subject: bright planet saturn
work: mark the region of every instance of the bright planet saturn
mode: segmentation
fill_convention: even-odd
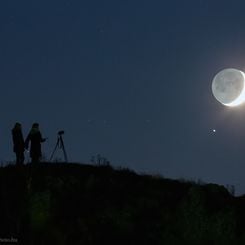
[[[212,84],[212,91],[215,98],[221,103],[226,106],[230,106],[232,107],[237,106],[245,102],[245,76],[244,72],[241,71],[236,69],[230,68],[220,71],[214,78]]]

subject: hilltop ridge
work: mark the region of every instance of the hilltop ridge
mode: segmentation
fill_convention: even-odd
[[[104,243],[111,244],[180,244],[245,244],[245,219],[244,212],[245,196],[235,197],[223,186],[215,184],[201,184],[185,181],[173,180],[151,175],[140,175],[129,169],[114,169],[109,165],[96,166],[92,165],[71,163],[41,163],[36,165],[30,164],[19,167],[9,165],[0,169],[0,238],[8,239],[12,238],[17,239],[22,244],[79,244],[100,244]]]

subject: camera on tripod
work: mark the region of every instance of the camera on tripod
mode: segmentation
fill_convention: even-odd
[[[59,132],[58,130],[58,135],[63,135],[64,134],[64,130],[60,130]]]
[[[54,155],[57,149],[61,149],[63,151],[65,162],[68,162],[68,160],[65,148],[63,139],[62,135],[64,134],[64,130],[59,130],[57,134],[58,134],[57,141],[54,149],[50,158],[50,161],[52,161]]]

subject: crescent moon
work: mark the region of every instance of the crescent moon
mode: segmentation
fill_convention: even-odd
[[[243,85],[243,89],[241,93],[233,102],[225,104],[227,106],[234,107],[240,105],[245,102],[245,73],[241,71],[240,71],[242,74],[244,79],[243,80],[244,84]]]
[[[231,68],[227,69],[225,69],[219,72],[214,78],[212,84],[212,91],[215,98],[221,103],[226,106],[234,107],[237,106],[241,105],[245,100],[245,73],[239,70]]]

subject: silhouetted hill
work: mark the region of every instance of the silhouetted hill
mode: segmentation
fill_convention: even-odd
[[[26,165],[22,167],[10,166],[0,168],[0,244],[9,239],[20,244],[87,244],[128,244],[151,244],[155,245],[162,244],[172,245],[185,244],[192,245],[205,244],[245,244],[245,217],[244,213],[245,197],[234,197],[222,186],[211,184],[202,185],[196,183],[173,180],[147,175],[139,175],[127,169],[116,170],[109,166],[97,166],[77,164],[53,163],[43,163],[35,165]]]

